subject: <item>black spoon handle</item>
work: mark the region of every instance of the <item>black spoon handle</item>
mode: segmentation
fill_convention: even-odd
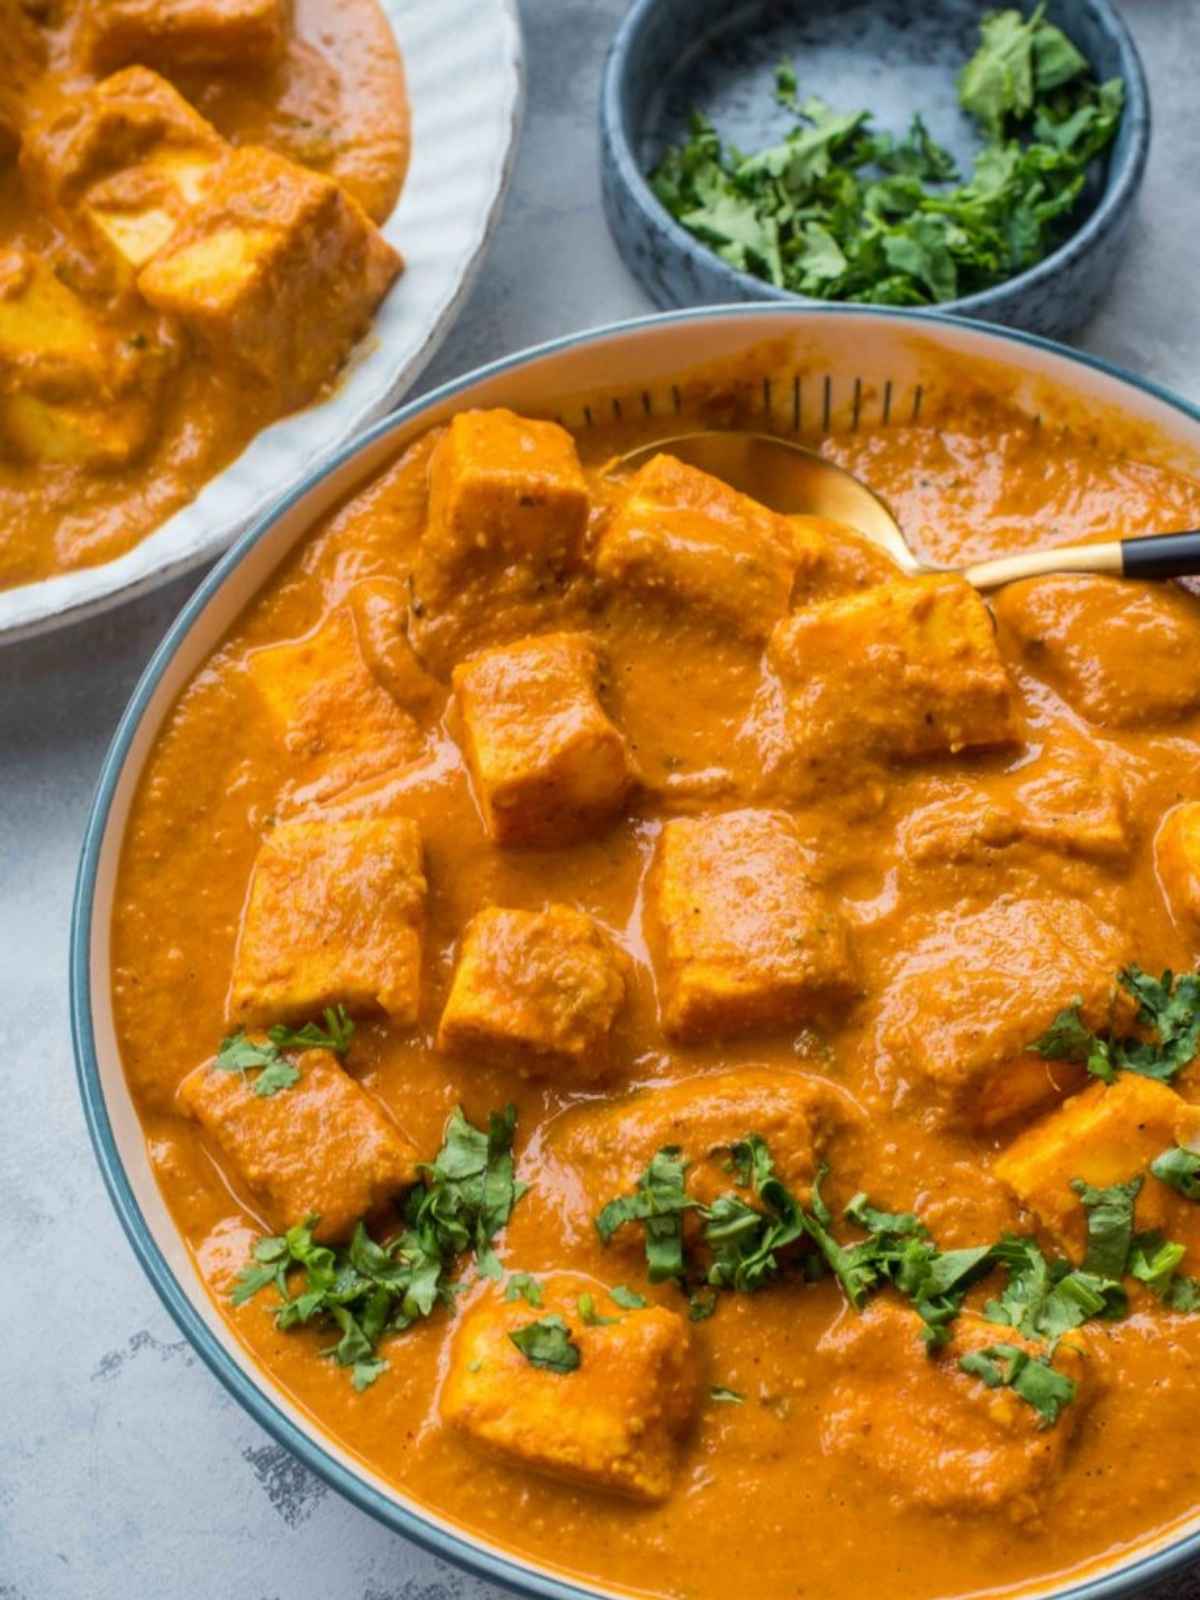
[[[1183,531],[1169,534],[1135,538],[1121,541],[1122,570],[1125,577],[1146,579],[1163,579],[1200,574],[1200,531]]]

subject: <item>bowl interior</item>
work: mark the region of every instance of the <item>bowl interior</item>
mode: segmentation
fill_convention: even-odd
[[[626,135],[640,173],[649,175],[667,147],[686,138],[692,110],[704,111],[722,136],[747,153],[779,141],[795,124],[795,117],[776,102],[774,73],[782,60],[795,66],[801,103],[813,94],[840,110],[870,108],[878,129],[902,134],[918,112],[935,139],[953,152],[965,179],[982,141],[975,124],[958,105],[956,75],[978,46],[980,18],[996,7],[992,0],[924,0],[918,7],[901,0],[842,0],[836,7],[818,0],[745,0],[732,6],[722,0],[661,0],[647,15],[637,48],[630,52],[623,106],[627,119]],[[1049,0],[1047,17],[1071,36],[1100,81],[1125,74],[1120,41],[1090,0]],[[1108,161],[1097,161],[1071,218],[1073,231],[1083,225],[1103,193]]]
[[[249,600],[326,511],[394,458],[410,439],[464,407],[503,404],[585,427],[626,408],[667,419],[688,390],[712,402],[714,413],[811,435],[884,421],[898,427],[974,383],[1053,421],[1102,431],[1106,415],[1143,427],[1146,457],[1200,474],[1200,414],[1171,397],[1043,341],[920,313],[747,306],[658,317],[560,341],[458,380],[391,417],[317,473],[247,534],[205,581],[174,625],[139,683],[105,762],[84,841],[72,933],[71,984],[74,1043],[85,1111],[105,1180],[135,1253],[184,1334],[241,1405],[311,1469],[386,1525],[493,1581],[556,1600],[606,1592],[531,1566],[463,1532],[407,1499],[323,1433],[292,1398],[258,1368],[215,1310],[157,1188],[121,1064],[112,1008],[109,939],[119,859],[133,796],[155,738],[183,688]],[[1182,1547],[1180,1530],[1159,1540],[1159,1553],[1138,1552],[1128,1569],[1096,1578],[1077,1573],[1038,1587],[1035,1593],[1095,1599],[1127,1593],[1186,1556],[1200,1556],[1200,1534]]]

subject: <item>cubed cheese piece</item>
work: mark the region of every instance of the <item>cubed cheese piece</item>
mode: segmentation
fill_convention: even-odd
[[[1057,1246],[1081,1263],[1086,1248],[1086,1212],[1071,1185],[1076,1178],[1102,1189],[1143,1175],[1144,1181],[1136,1203],[1135,1224],[1138,1230],[1158,1230],[1189,1248],[1184,1268],[1193,1272],[1200,1263],[1200,1207],[1182,1197],[1147,1171],[1152,1161],[1176,1144],[1200,1149],[1200,1108],[1190,1104],[1168,1085],[1131,1073],[1122,1073],[1112,1085],[1097,1082],[1019,1136],[993,1165],[994,1174],[1008,1186]]]
[[[1025,900],[1002,897],[984,912],[944,912],[924,937],[913,939],[880,1003],[878,1027],[879,1051],[896,1098],[927,1103],[934,1121],[950,1120],[985,1130],[1079,1088],[1084,1068],[1068,1062],[1046,1060],[1029,1050],[1061,1010],[1081,1000],[1085,1024],[1102,1029],[1109,1021],[1116,976],[1129,954],[1126,937],[1099,920],[1084,903],[1067,899]]]
[[[580,1232],[590,1233],[599,1210],[616,1196],[631,1193],[657,1151],[670,1145],[680,1148],[688,1162],[685,1180],[690,1197],[705,1205],[734,1189],[730,1166],[730,1146],[754,1133],[765,1139],[778,1176],[802,1204],[808,1205],[815,1170],[834,1132],[858,1119],[850,1098],[825,1080],[780,1068],[751,1067],[679,1080],[666,1086],[646,1089],[620,1100],[581,1106],[554,1124],[548,1152],[572,1172],[586,1200],[579,1219]],[[629,1228],[614,1234],[613,1243],[642,1248],[641,1229]],[[737,1191],[746,1202],[754,1203],[749,1190]]]
[[[202,342],[215,362],[232,366],[267,389],[275,405],[288,410],[307,403],[334,376],[403,265],[400,258],[353,199],[331,179],[301,167],[262,147],[238,148],[220,163],[186,218],[138,276],[138,289],[150,304],[177,317]]]
[[[303,638],[255,650],[247,659],[247,670],[269,714],[278,737],[295,762],[298,780],[309,787],[310,797],[326,798],[352,783],[375,777],[411,760],[421,744],[416,720],[400,708],[371,672],[363,658],[355,615],[349,607],[339,607],[313,632]]]
[[[974,590],[958,577],[931,577],[885,583],[839,599],[807,607],[779,624],[770,638],[770,659],[786,695],[789,737],[803,766],[822,771],[846,767],[846,756],[917,758],[1010,743],[1016,736],[1011,685],[997,649],[989,611]]]
[[[509,584],[542,593],[579,565],[589,511],[588,492],[572,436],[557,424],[520,417],[505,409],[457,413],[436,447],[430,462],[428,519],[414,573],[415,591],[422,613],[438,612],[458,600],[464,588],[482,580],[489,585],[491,605]]]
[[[231,1021],[247,1024],[301,1021],[317,1017],[325,1007],[341,1003],[354,1013],[382,1012],[403,1026],[416,1021],[420,988],[421,938],[426,892],[419,827],[409,818],[381,818],[349,821],[300,820],[278,824],[267,837],[256,858],[236,950],[228,1009]]]
[[[754,1029],[793,1027],[847,1007],[858,992],[844,924],[827,895],[813,883],[811,857],[787,813],[764,810],[740,810],[719,815],[669,820],[662,829],[653,888],[655,914],[662,933],[663,964],[659,976],[663,1027],[670,1036],[687,1042]]]
[[[1130,728],[1171,722],[1200,706],[1200,601],[1173,587],[1098,576],[1065,574],[1013,584],[1001,592],[995,607],[1004,634],[1011,639],[1028,669],[1051,685],[1073,709],[1100,727]]]
[[[1174,806],[1163,819],[1155,838],[1155,854],[1159,880],[1172,911],[1192,939],[1200,932],[1200,802],[1192,801]]]
[[[1103,1383],[1086,1334],[1077,1330],[1060,1340],[1052,1365],[1076,1384],[1075,1399],[1062,1409],[1053,1427],[1045,1427],[1039,1412],[1009,1388],[992,1389],[958,1366],[963,1355],[1001,1344],[1015,1346],[1038,1358],[1046,1352],[1014,1331],[967,1312],[956,1320],[950,1344],[932,1353],[921,1340],[917,1316],[891,1297],[880,1297],[861,1315],[842,1316],[820,1343],[818,1352],[832,1362],[837,1376],[821,1402],[821,1439],[825,1452],[845,1462],[844,1492],[852,1498],[870,1494],[880,1482],[887,1487],[894,1510],[956,1515],[1004,1515],[1016,1524],[1036,1524],[1051,1504],[1076,1432]]]
[[[543,1302],[536,1310],[521,1300],[506,1302],[492,1289],[464,1315],[455,1336],[440,1402],[442,1417],[481,1445],[515,1465],[598,1490],[611,1491],[645,1503],[661,1502],[671,1491],[680,1440],[691,1419],[698,1395],[698,1373],[687,1324],[676,1312],[655,1306],[624,1311],[595,1279],[572,1273],[555,1273],[541,1279]],[[509,1336],[546,1316],[560,1316],[580,1354],[578,1367],[562,1373],[533,1365]],[[580,1294],[591,1294],[597,1314],[613,1320],[602,1325],[585,1324],[577,1308]]]
[[[616,589],[664,601],[683,614],[698,615],[755,643],[762,643],[787,611],[798,571],[810,572],[822,561],[823,541],[803,522],[792,523],[714,477],[662,453],[637,471],[599,544],[595,560],[597,573]]]
[[[165,368],[165,355],[148,332],[135,342],[117,338],[77,295],[57,278],[49,264],[25,252],[0,252],[0,438],[19,458],[101,468],[126,464],[145,448],[155,429],[155,405]]]
[[[271,1226],[281,1231],[315,1215],[320,1218],[317,1236],[330,1241],[346,1237],[360,1217],[373,1212],[417,1180],[415,1151],[381,1104],[365,1091],[326,1050],[312,1050],[298,1058],[299,1081],[269,1097],[254,1094],[252,1079],[208,1064],[193,1071],[181,1084],[178,1098],[185,1112],[203,1127],[251,1199],[264,1207]]]
[[[596,1076],[607,1068],[607,1046],[612,1025],[626,998],[628,961],[591,917],[561,904],[536,912],[491,907],[477,914],[465,930],[452,986],[441,1021],[437,1043],[440,1050],[481,1056],[489,1062],[509,1062],[524,1075],[552,1075],[568,1082]]]
[[[81,34],[82,56],[92,71],[107,72],[135,61],[174,69],[195,67],[241,71],[270,65],[282,55],[287,38],[288,12],[286,0],[90,0],[86,7]]]
[[[453,681],[466,755],[488,834],[500,845],[564,845],[578,840],[606,825],[620,812],[633,779],[625,739],[603,711],[596,689],[601,662],[597,645],[586,635],[561,633],[528,639],[481,654],[455,668]]]
[[[229,146],[167,81],[144,67],[134,67],[118,73],[85,92],[48,108],[29,126],[21,161],[33,193],[65,222],[83,228],[86,246],[105,261],[116,287],[129,287],[136,272],[167,243],[190,208],[197,202]]]

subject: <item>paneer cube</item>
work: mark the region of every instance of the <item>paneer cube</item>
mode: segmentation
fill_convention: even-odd
[[[82,58],[93,71],[107,72],[135,61],[172,69],[195,67],[243,71],[272,65],[283,54],[288,34],[288,0],[97,0],[86,9],[81,36]]]
[[[325,1241],[346,1238],[357,1220],[381,1207],[417,1180],[416,1151],[379,1101],[366,1092],[326,1050],[311,1050],[298,1057],[299,1081],[269,1097],[254,1094],[252,1079],[206,1064],[186,1076],[178,1091],[181,1108],[204,1128],[250,1199],[262,1206],[272,1227],[282,1231],[316,1214],[320,1219],[316,1235]]]
[[[848,1008],[858,992],[845,926],[828,896],[813,882],[812,859],[788,813],[768,810],[740,810],[718,815],[670,820],[662,828],[654,876],[653,905],[662,940],[662,966],[659,973],[662,1022],[667,1035],[684,1042],[735,1034],[754,1028],[790,1028]]]
[[[1133,583],[1125,579],[1076,574],[1063,574],[1016,583],[1001,591],[995,606],[1003,635],[1012,642],[1029,671],[1046,681],[1078,713],[1100,727],[1131,728],[1169,723],[1200,707],[1200,600],[1170,585]]]
[[[596,572],[617,590],[660,600],[682,613],[700,616],[755,643],[764,642],[776,623],[787,613],[797,573],[814,571],[823,558],[824,542],[805,522],[791,522],[719,480],[666,454],[656,455],[635,474],[599,544],[595,559]]]
[[[1175,1145],[1200,1149],[1200,1110],[1162,1082],[1123,1072],[1111,1086],[1098,1081],[1020,1135],[993,1164],[994,1175],[1007,1185],[1057,1247],[1081,1263],[1086,1249],[1086,1213],[1071,1185],[1076,1178],[1100,1189],[1144,1176],[1136,1203],[1134,1224],[1139,1231],[1161,1230],[1168,1238],[1188,1246],[1184,1269],[1193,1272],[1200,1263],[1200,1209],[1147,1171],[1153,1160]]]
[[[276,825],[256,856],[236,951],[228,1007],[230,1021],[243,1024],[296,1022],[317,1017],[325,1007],[342,1004],[354,1014],[382,1012],[401,1026],[415,1023],[419,1006],[421,947],[426,891],[419,826],[409,818],[379,818],[347,821],[297,820]]]
[[[927,577],[891,582],[801,610],[779,624],[770,638],[769,657],[786,696],[788,736],[802,770],[825,773],[848,769],[847,756],[912,759],[1010,743],[1017,737],[1012,688],[997,648],[989,612],[977,593],[958,577]]]
[[[118,338],[69,287],[60,282],[47,262],[20,251],[0,252],[0,438],[19,458],[100,468],[122,466],[135,458],[148,445],[156,426],[156,403],[168,360],[150,331],[134,342]]]
[[[963,1355],[1002,1345],[1017,1347],[1037,1359],[1046,1351],[1009,1327],[1000,1327],[964,1312],[953,1324],[953,1338],[944,1348],[931,1352],[919,1337],[919,1318],[894,1298],[882,1295],[861,1315],[842,1316],[820,1342],[818,1352],[833,1362],[837,1375],[821,1404],[821,1441],[825,1452],[845,1462],[844,1491],[855,1498],[883,1482],[899,1507],[957,1516],[1000,1515],[1019,1525],[1036,1525],[1050,1507],[1076,1431],[1103,1385],[1098,1361],[1083,1330],[1068,1333],[1058,1344],[1051,1364],[1076,1385],[1075,1396],[1048,1428],[1037,1410],[1010,1388],[990,1388],[958,1365]]]
[[[22,154],[22,165],[32,192],[65,223],[83,228],[86,248],[105,262],[114,287],[129,288],[135,275],[169,241],[231,148],[167,81],[145,67],[133,67],[112,76],[62,105],[56,104],[30,125]]]
[[[453,982],[437,1034],[439,1050],[480,1056],[493,1063],[509,1063],[525,1076],[552,1075],[568,1082],[586,1080],[605,1071],[610,1030],[626,999],[628,961],[591,917],[561,904],[536,912],[489,907],[475,916],[465,929]]]
[[[1155,838],[1155,855],[1159,881],[1174,915],[1192,939],[1200,932],[1200,801],[1179,803],[1168,812],[1160,825]]]
[[[588,635],[561,633],[523,640],[516,644],[487,651],[454,668],[453,682],[467,760],[487,832],[502,846],[557,846],[575,842],[602,828],[620,812],[633,780],[626,740],[604,712],[595,688],[602,664],[598,647]]]
[[[365,664],[354,612],[346,606],[336,608],[316,630],[305,637],[256,650],[247,657],[246,669],[268,712],[278,738],[294,760],[298,782],[306,786],[307,798],[327,798],[351,784],[371,778],[410,761],[420,747],[420,733],[415,719],[399,707]]]
[[[684,1079],[600,1104],[588,1103],[555,1122],[548,1150],[554,1161],[570,1169],[585,1200],[578,1221],[580,1234],[591,1236],[595,1216],[612,1198],[631,1193],[657,1151],[668,1146],[679,1146],[688,1162],[685,1181],[690,1198],[705,1205],[732,1191],[753,1204],[749,1189],[735,1190],[729,1162],[732,1144],[755,1133],[766,1141],[777,1175],[803,1205],[808,1205],[814,1173],[834,1133],[858,1120],[851,1098],[825,1080],[785,1069],[750,1066],[730,1071]],[[612,1245],[643,1249],[641,1229],[628,1228],[614,1235]],[[557,1207],[571,1190],[565,1185],[555,1189]]]
[[[492,1288],[463,1317],[454,1338],[448,1372],[440,1395],[441,1416],[483,1447],[515,1465],[601,1491],[609,1491],[652,1505],[670,1494],[681,1440],[693,1415],[698,1395],[698,1367],[686,1322],[676,1312],[657,1306],[627,1311],[611,1300],[604,1285],[581,1274],[558,1272],[541,1278],[542,1305],[535,1310],[523,1301],[507,1302]],[[580,1357],[576,1369],[563,1372],[533,1365],[510,1336],[547,1316],[561,1318]],[[585,1323],[577,1308],[580,1294],[590,1294],[603,1324]]]
[[[1129,956],[1126,936],[1099,920],[1084,903],[1068,899],[1026,900],[1000,897],[985,912],[943,912],[926,935],[912,941],[879,1005],[877,1032],[881,1069],[897,1100],[925,1106],[933,1123],[956,1122],[983,1131],[1080,1088],[1085,1069],[1073,1063],[1044,1059],[1028,1048],[1043,1034],[1060,1011],[1079,1001],[1085,1025],[1100,1029],[1109,1022],[1117,972]]]
[[[332,180],[261,147],[237,148],[221,162],[181,224],[138,275],[138,290],[151,305],[180,319],[218,364],[229,365],[265,388],[278,409],[293,409],[310,401],[341,365],[402,267],[401,259],[355,201]]]
[[[572,436],[555,423],[525,418],[501,408],[457,413],[436,447],[430,462],[428,519],[414,571],[414,587],[421,613],[437,612],[455,603],[467,587],[481,581],[489,585],[492,606],[507,587],[506,573],[517,588],[549,590],[566,574],[579,566],[589,513],[588,491]]]

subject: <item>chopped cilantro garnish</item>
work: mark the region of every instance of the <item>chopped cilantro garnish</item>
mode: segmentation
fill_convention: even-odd
[[[986,1303],[983,1315],[992,1322],[1016,1328],[1029,1338],[1042,1340],[1053,1346],[1062,1335],[1094,1317],[1111,1320],[1122,1317],[1127,1309],[1127,1297],[1119,1281],[1074,1268],[1066,1261],[1049,1262],[1033,1239],[1007,1236],[992,1248],[992,1261],[1007,1271],[1007,1282],[999,1298]]]
[[[1083,1270],[1110,1279],[1119,1279],[1126,1269],[1133,1232],[1135,1202],[1144,1182],[1139,1175],[1126,1183],[1100,1189],[1077,1179],[1070,1185],[1080,1199],[1087,1214],[1087,1246]]]
[[[1133,1035],[1119,1038],[1098,1036],[1083,1023],[1080,1000],[1060,1012],[1045,1033],[1028,1048],[1049,1059],[1064,1059],[1085,1063],[1090,1074],[1111,1083],[1120,1069],[1168,1083],[1200,1053],[1200,974],[1173,975],[1169,969],[1157,980],[1133,964],[1118,973],[1117,984],[1137,1001],[1136,1023],[1150,1038]]]
[[[238,1306],[272,1283],[281,1301],[273,1313],[282,1330],[316,1323],[331,1324],[341,1337],[324,1352],[351,1371],[355,1389],[364,1390],[387,1366],[375,1353],[381,1339],[429,1316],[438,1304],[451,1304],[458,1285],[451,1276],[458,1257],[472,1251],[478,1271],[494,1278],[501,1272],[491,1244],[525,1188],[513,1180],[511,1148],[516,1113],[510,1105],[503,1114],[493,1114],[487,1134],[472,1126],[457,1107],[448,1121],[441,1149],[407,1197],[404,1229],[383,1243],[373,1240],[360,1220],[347,1247],[329,1247],[314,1240],[315,1217],[279,1236],[258,1241],[251,1262],[238,1276],[230,1298]],[[527,1299],[536,1289],[535,1279],[524,1278]],[[292,1274],[303,1275],[293,1294]]]
[[[310,1022],[296,1031],[279,1024],[269,1029],[267,1041],[254,1040],[242,1029],[221,1041],[214,1064],[219,1070],[245,1072],[256,1069],[252,1092],[261,1097],[270,1097],[296,1083],[300,1077],[299,1069],[284,1055],[286,1050],[323,1048],[340,1055],[348,1049],[356,1027],[342,1006],[324,1011],[325,1028]]]
[[[1076,1385],[1072,1379],[1056,1370],[1046,1359],[1009,1344],[997,1344],[963,1355],[958,1363],[961,1370],[980,1379],[990,1388],[1009,1387],[1039,1413],[1042,1427],[1050,1427],[1056,1422],[1064,1406],[1072,1402],[1076,1393]]]
[[[740,1405],[745,1402],[745,1396],[734,1389],[719,1385],[714,1385],[709,1390],[710,1399],[715,1403]]]
[[[586,1292],[579,1295],[577,1302],[577,1307],[581,1321],[588,1326],[608,1326],[620,1322],[622,1318],[603,1315],[596,1310],[593,1296]]]
[[[569,1328],[560,1315],[551,1314],[509,1332],[509,1339],[533,1366],[563,1374],[571,1373],[581,1365],[581,1352],[572,1339]]]
[[[653,1282],[682,1278],[684,1273],[682,1218],[685,1211],[695,1208],[695,1203],[688,1200],[684,1185],[686,1164],[678,1147],[668,1146],[658,1151],[638,1181],[635,1192],[610,1201],[595,1218],[595,1225],[602,1241],[607,1244],[618,1228],[636,1220],[644,1223],[648,1277]]]
[[[786,62],[776,70],[776,97],[798,120],[781,142],[747,156],[726,145],[706,118],[694,112],[687,141],[666,150],[649,181],[670,214],[732,265],[784,288],[826,299],[908,305],[929,304],[985,289],[1035,264],[1059,243],[1092,161],[1114,138],[1124,103],[1120,79],[1097,85],[1079,51],[1038,9],[1028,20],[1015,9],[990,14],[982,24],[980,46],[959,77],[959,98],[986,138],[965,183],[950,154],[933,140],[919,115],[902,139],[873,129],[868,111],[837,112],[815,97],[799,103],[795,70]]]
[[[645,1308],[648,1303],[644,1297],[624,1285],[616,1285],[609,1290],[609,1296],[617,1305],[624,1309],[638,1309]]]
[[[508,1278],[503,1299],[511,1303],[521,1297],[534,1308],[540,1308],[543,1302],[543,1294],[540,1282],[528,1274],[513,1274]]]
[[[1164,1152],[1151,1163],[1150,1173],[1190,1201],[1200,1201],[1200,1154],[1177,1146]]]

